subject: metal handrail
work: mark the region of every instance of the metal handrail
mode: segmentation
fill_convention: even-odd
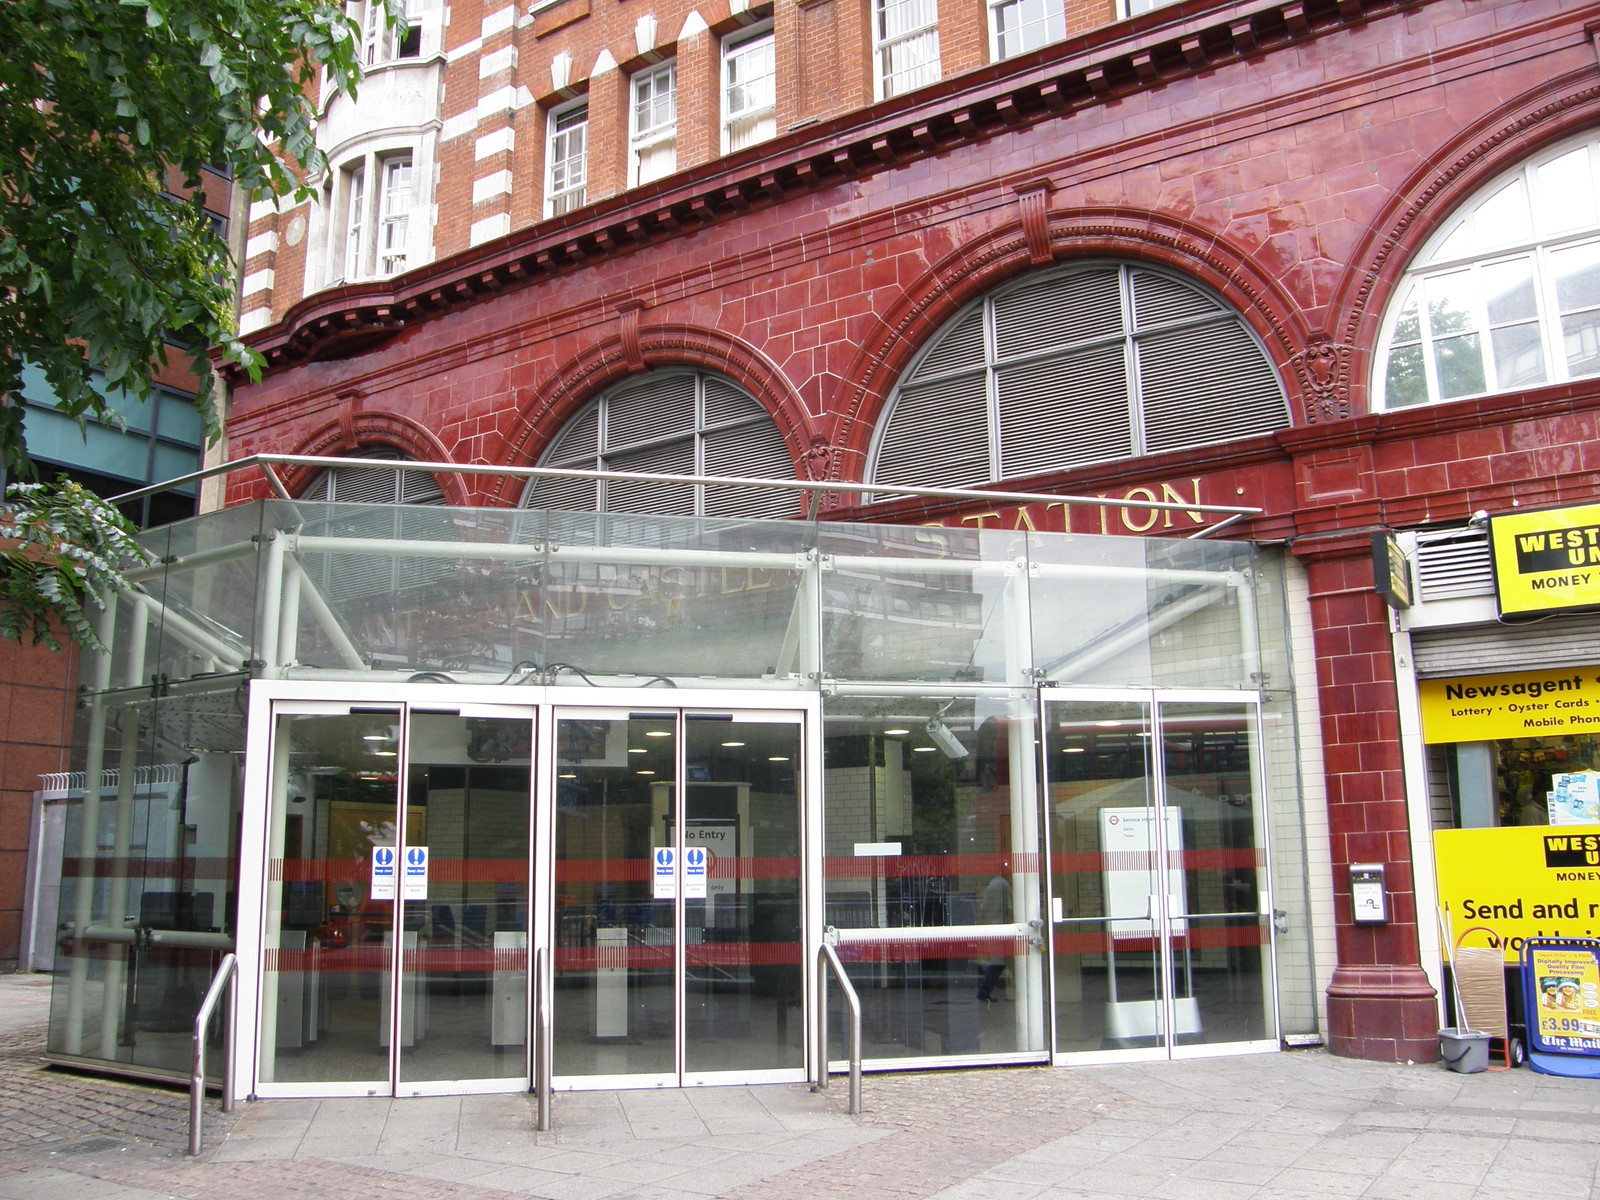
[[[194,1157],[202,1151],[202,1110],[205,1085],[205,1035],[218,999],[225,990],[228,998],[224,1033],[225,1055],[221,1080],[221,1107],[223,1112],[231,1112],[233,1108],[233,1077],[237,1015],[237,957],[229,952],[222,960],[194,1021],[192,1071],[190,1085],[190,1125],[189,1154]]]
[[[819,946],[817,965],[817,1043],[819,1051],[819,1069],[816,1090],[826,1090],[829,1084],[827,993],[828,975],[830,971],[837,979],[849,1012],[848,1046],[849,1060],[849,1096],[848,1111],[852,1116],[861,1113],[862,1016],[859,996],[845,973],[842,963],[832,945],[825,942]]]
[[[533,1063],[535,1092],[537,1099],[536,1129],[541,1132],[551,1130],[551,1120],[553,1033],[545,969],[547,949],[539,946],[535,951],[533,975],[534,999]]]

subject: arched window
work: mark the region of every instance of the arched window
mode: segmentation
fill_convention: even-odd
[[[323,471],[307,487],[301,497],[306,500],[369,503],[392,503],[414,505],[444,505],[446,499],[435,478],[424,471],[401,471],[393,468],[342,466]],[[410,456],[390,448],[371,448],[340,457],[393,461],[411,461]]]
[[[1428,242],[1410,265],[1386,312],[1373,378],[1373,407],[1391,410],[1513,390],[1600,374],[1600,206],[1596,172],[1600,165],[1600,138],[1592,133],[1567,142],[1501,175],[1477,192]]]
[[[966,487],[1099,462],[1176,450],[1268,432],[1290,423],[1281,381],[1257,338],[1238,313],[1200,285],[1161,270],[1135,264],[1096,262],[1059,268],[1005,285],[968,307],[941,330],[895,389],[878,434],[869,471],[872,482]]]
[[[793,464],[783,437],[759,401],[720,374],[664,368],[615,385],[568,422],[540,462],[539,466],[688,475],[720,475],[753,478],[794,478]],[[798,514],[801,505],[796,492],[633,481],[534,478],[524,496],[523,506],[605,512],[752,517],[786,517]]]

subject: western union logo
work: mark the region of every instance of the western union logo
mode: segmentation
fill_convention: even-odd
[[[1517,570],[1522,574],[1569,570],[1575,568],[1600,564],[1600,526],[1591,525],[1552,531],[1520,533],[1516,538]]]
[[[1584,835],[1545,835],[1543,839],[1546,868],[1564,868],[1600,865],[1600,835],[1588,834]]]
[[[1600,606],[1600,503],[1556,509],[1511,512],[1491,517],[1489,523],[1497,599],[1501,615],[1557,611]]]

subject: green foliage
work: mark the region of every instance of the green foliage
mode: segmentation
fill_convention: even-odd
[[[147,564],[153,559],[136,541],[137,532],[119,511],[65,476],[54,485],[31,483],[11,485],[0,509],[0,637],[61,649],[55,631],[58,622],[72,640],[89,649],[103,649],[93,627],[93,610],[100,609],[101,599],[126,586],[123,572],[134,566]]]
[[[23,362],[37,363],[54,389],[61,409],[77,419],[117,420],[88,381],[94,367],[104,370],[106,384],[147,400],[170,332],[237,361],[256,376],[261,362],[237,339],[232,262],[203,210],[202,197],[179,201],[167,191],[169,178],[200,188],[203,166],[231,173],[242,194],[304,194],[303,174],[325,166],[313,140],[317,84],[353,91],[360,77],[358,32],[338,2],[315,0],[3,0],[0,11],[0,271],[0,397],[18,391]],[[0,407],[0,466],[15,476],[30,477],[17,405]],[[211,364],[201,353],[198,403],[213,441],[219,431]],[[399,20],[400,0],[390,0],[391,21]]]
[[[231,175],[240,196],[306,194],[303,180],[326,166],[313,140],[317,88],[353,91],[360,78],[358,31],[337,0],[0,0],[0,344],[0,473],[26,479],[34,474],[24,443],[21,405],[6,402],[19,391],[24,363],[42,369],[63,412],[79,421],[122,423],[90,381],[98,368],[108,388],[148,402],[171,335],[197,347],[198,403],[210,440],[221,432],[209,348],[259,376],[260,360],[238,340],[234,318],[234,264],[204,209],[202,167]],[[56,646],[51,617],[80,645],[97,645],[87,610],[141,554],[120,514],[65,480],[55,491],[31,485],[11,489],[9,507],[1,507],[0,636]],[[391,26],[403,20],[402,0],[387,0]],[[168,189],[178,185],[193,195],[179,200]]]

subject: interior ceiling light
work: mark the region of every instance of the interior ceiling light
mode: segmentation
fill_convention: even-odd
[[[787,762],[791,760],[786,756],[768,756],[768,762]]]
[[[936,748],[932,746],[918,746],[913,748],[913,753],[934,753]]]
[[[653,770],[638,770],[635,774],[642,776],[652,776],[657,773]]]
[[[671,737],[671,730],[646,730],[644,736],[654,738]]]
[[[903,736],[909,733],[909,729],[903,728],[892,728],[883,730],[884,736]]]
[[[631,754],[644,754],[648,752],[646,748],[640,747],[629,748],[628,753]]]
[[[726,741],[720,744],[727,748],[738,748],[743,747],[747,744],[742,741]]]

